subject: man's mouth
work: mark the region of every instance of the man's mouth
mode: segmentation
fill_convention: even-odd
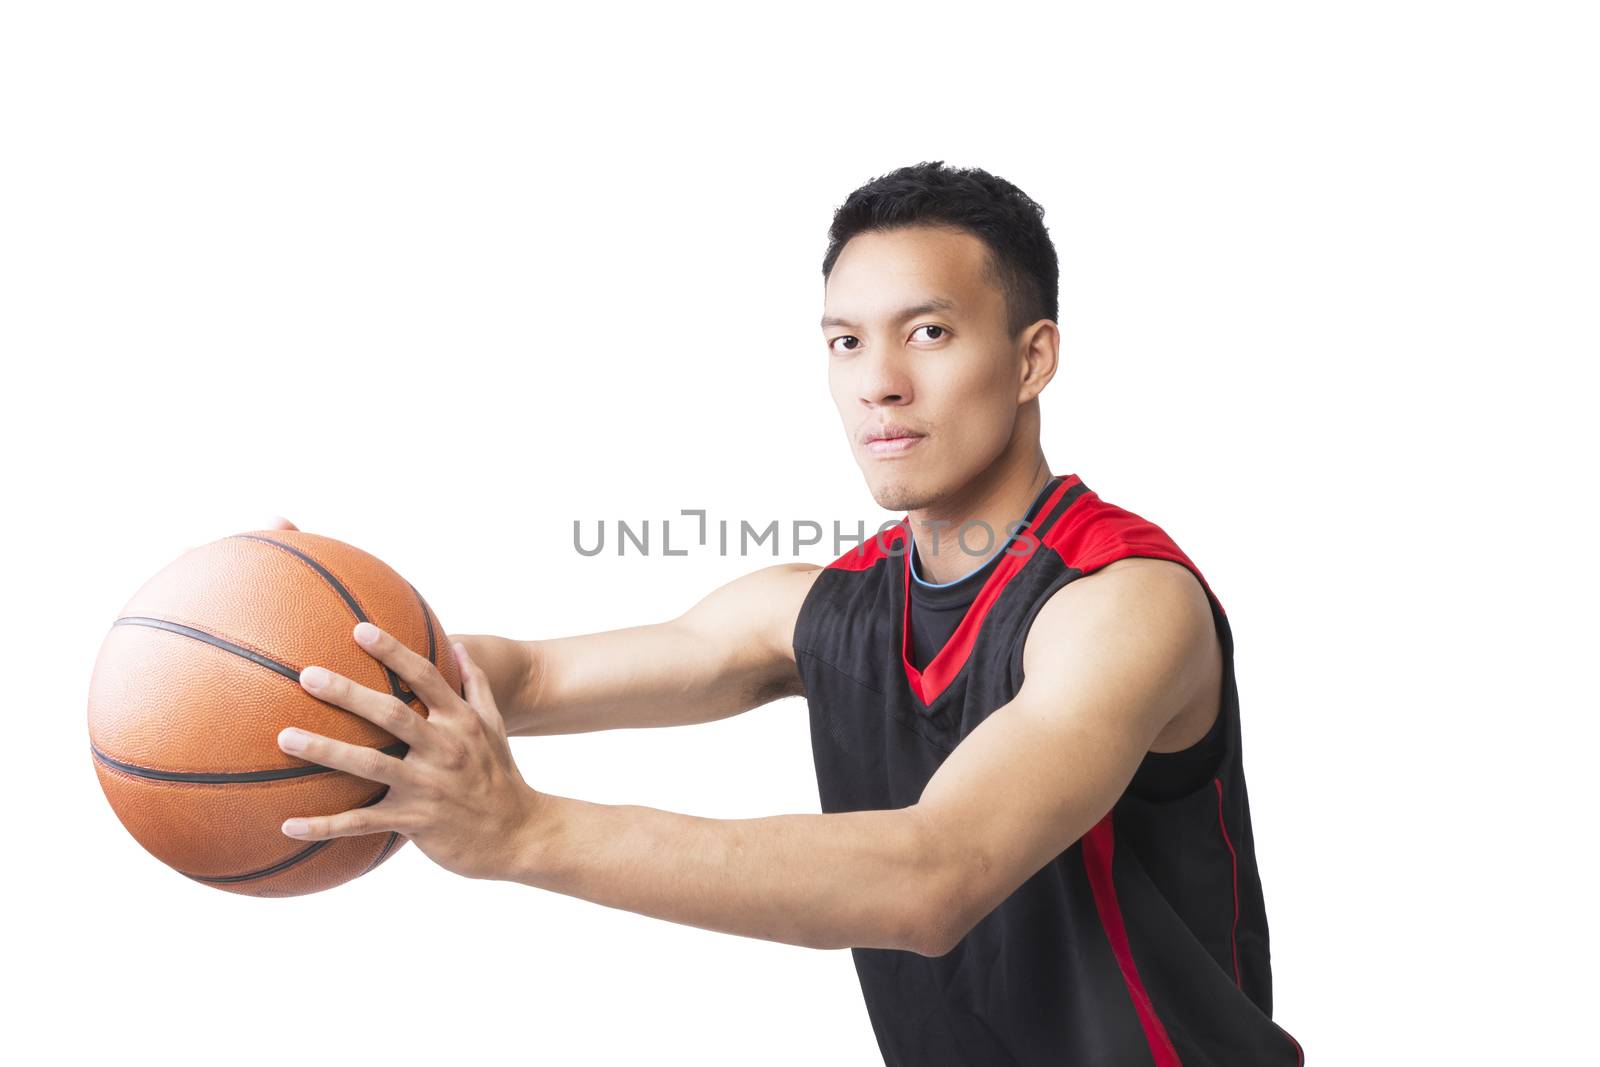
[[[913,448],[926,435],[895,427],[869,432],[863,441],[868,453],[881,456],[890,456],[902,454]]]

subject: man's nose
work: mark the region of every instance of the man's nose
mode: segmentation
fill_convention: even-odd
[[[864,362],[858,394],[863,405],[867,408],[903,405],[912,400],[912,387],[906,368],[901,360],[892,355],[870,355]]]

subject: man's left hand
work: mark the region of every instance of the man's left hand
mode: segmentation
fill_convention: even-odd
[[[278,734],[279,748],[293,756],[389,786],[380,803],[331,815],[288,819],[282,832],[303,841],[393,831],[406,835],[435,862],[457,874],[478,878],[502,877],[508,869],[514,846],[538,823],[542,797],[522,779],[509,748],[506,729],[485,676],[460,643],[451,645],[459,663],[465,696],[455,693],[435,665],[374,625],[364,621],[355,626],[352,636],[363,649],[393,670],[428,707],[427,719],[389,693],[379,692],[315,665],[305,667],[299,677],[302,685],[312,696],[366,718],[410,747],[403,758],[289,727]]]

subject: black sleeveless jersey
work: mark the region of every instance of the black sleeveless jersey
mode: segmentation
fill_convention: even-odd
[[[909,573],[911,578],[908,597],[909,665],[922,670],[949,641],[991,573],[1005,557],[1005,549],[1022,547],[1014,538],[993,551],[989,559],[963,578],[941,584],[930,583],[921,578],[922,562],[919,548],[911,537]],[[1225,717],[1219,713],[1204,738],[1177,752],[1148,752],[1131,785],[1142,795],[1154,799],[1175,798],[1209,782],[1219,765],[1225,742]],[[1037,523],[1039,510],[1055,484],[1052,480],[1042,487],[1022,519],[1031,527]]]
[[[1101,499],[1075,475],[1053,477],[1036,503],[1036,518],[996,556],[950,638],[918,669],[910,640],[910,532],[906,519],[837,559],[818,575],[797,617],[793,644],[810,714],[811,740],[823,812],[896,809],[913,805],[945,757],[983,719],[1015,697],[1021,686],[1024,642],[1034,616],[1054,591],[1119,559],[1135,556],[1177,561],[1195,574],[1210,602],[1223,656],[1219,755],[1208,780],[1177,795],[1152,787],[1152,753],[1116,804],[1088,833],[1033,875],[941,957],[871,947],[851,950],[880,1051],[888,1067],[959,1065],[1296,1067],[1304,1062],[1298,1042],[1273,1022],[1268,927],[1255,856],[1242,758],[1231,632],[1223,609],[1196,567],[1158,527]]]

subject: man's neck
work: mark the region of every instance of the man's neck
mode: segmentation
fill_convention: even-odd
[[[975,479],[958,494],[934,507],[908,513],[917,554],[918,572],[924,580],[937,584],[953,582],[973,572],[1005,544],[1015,523],[1021,521],[1038,494],[1052,476],[1042,452],[1036,452],[1024,462],[1001,462]]]

